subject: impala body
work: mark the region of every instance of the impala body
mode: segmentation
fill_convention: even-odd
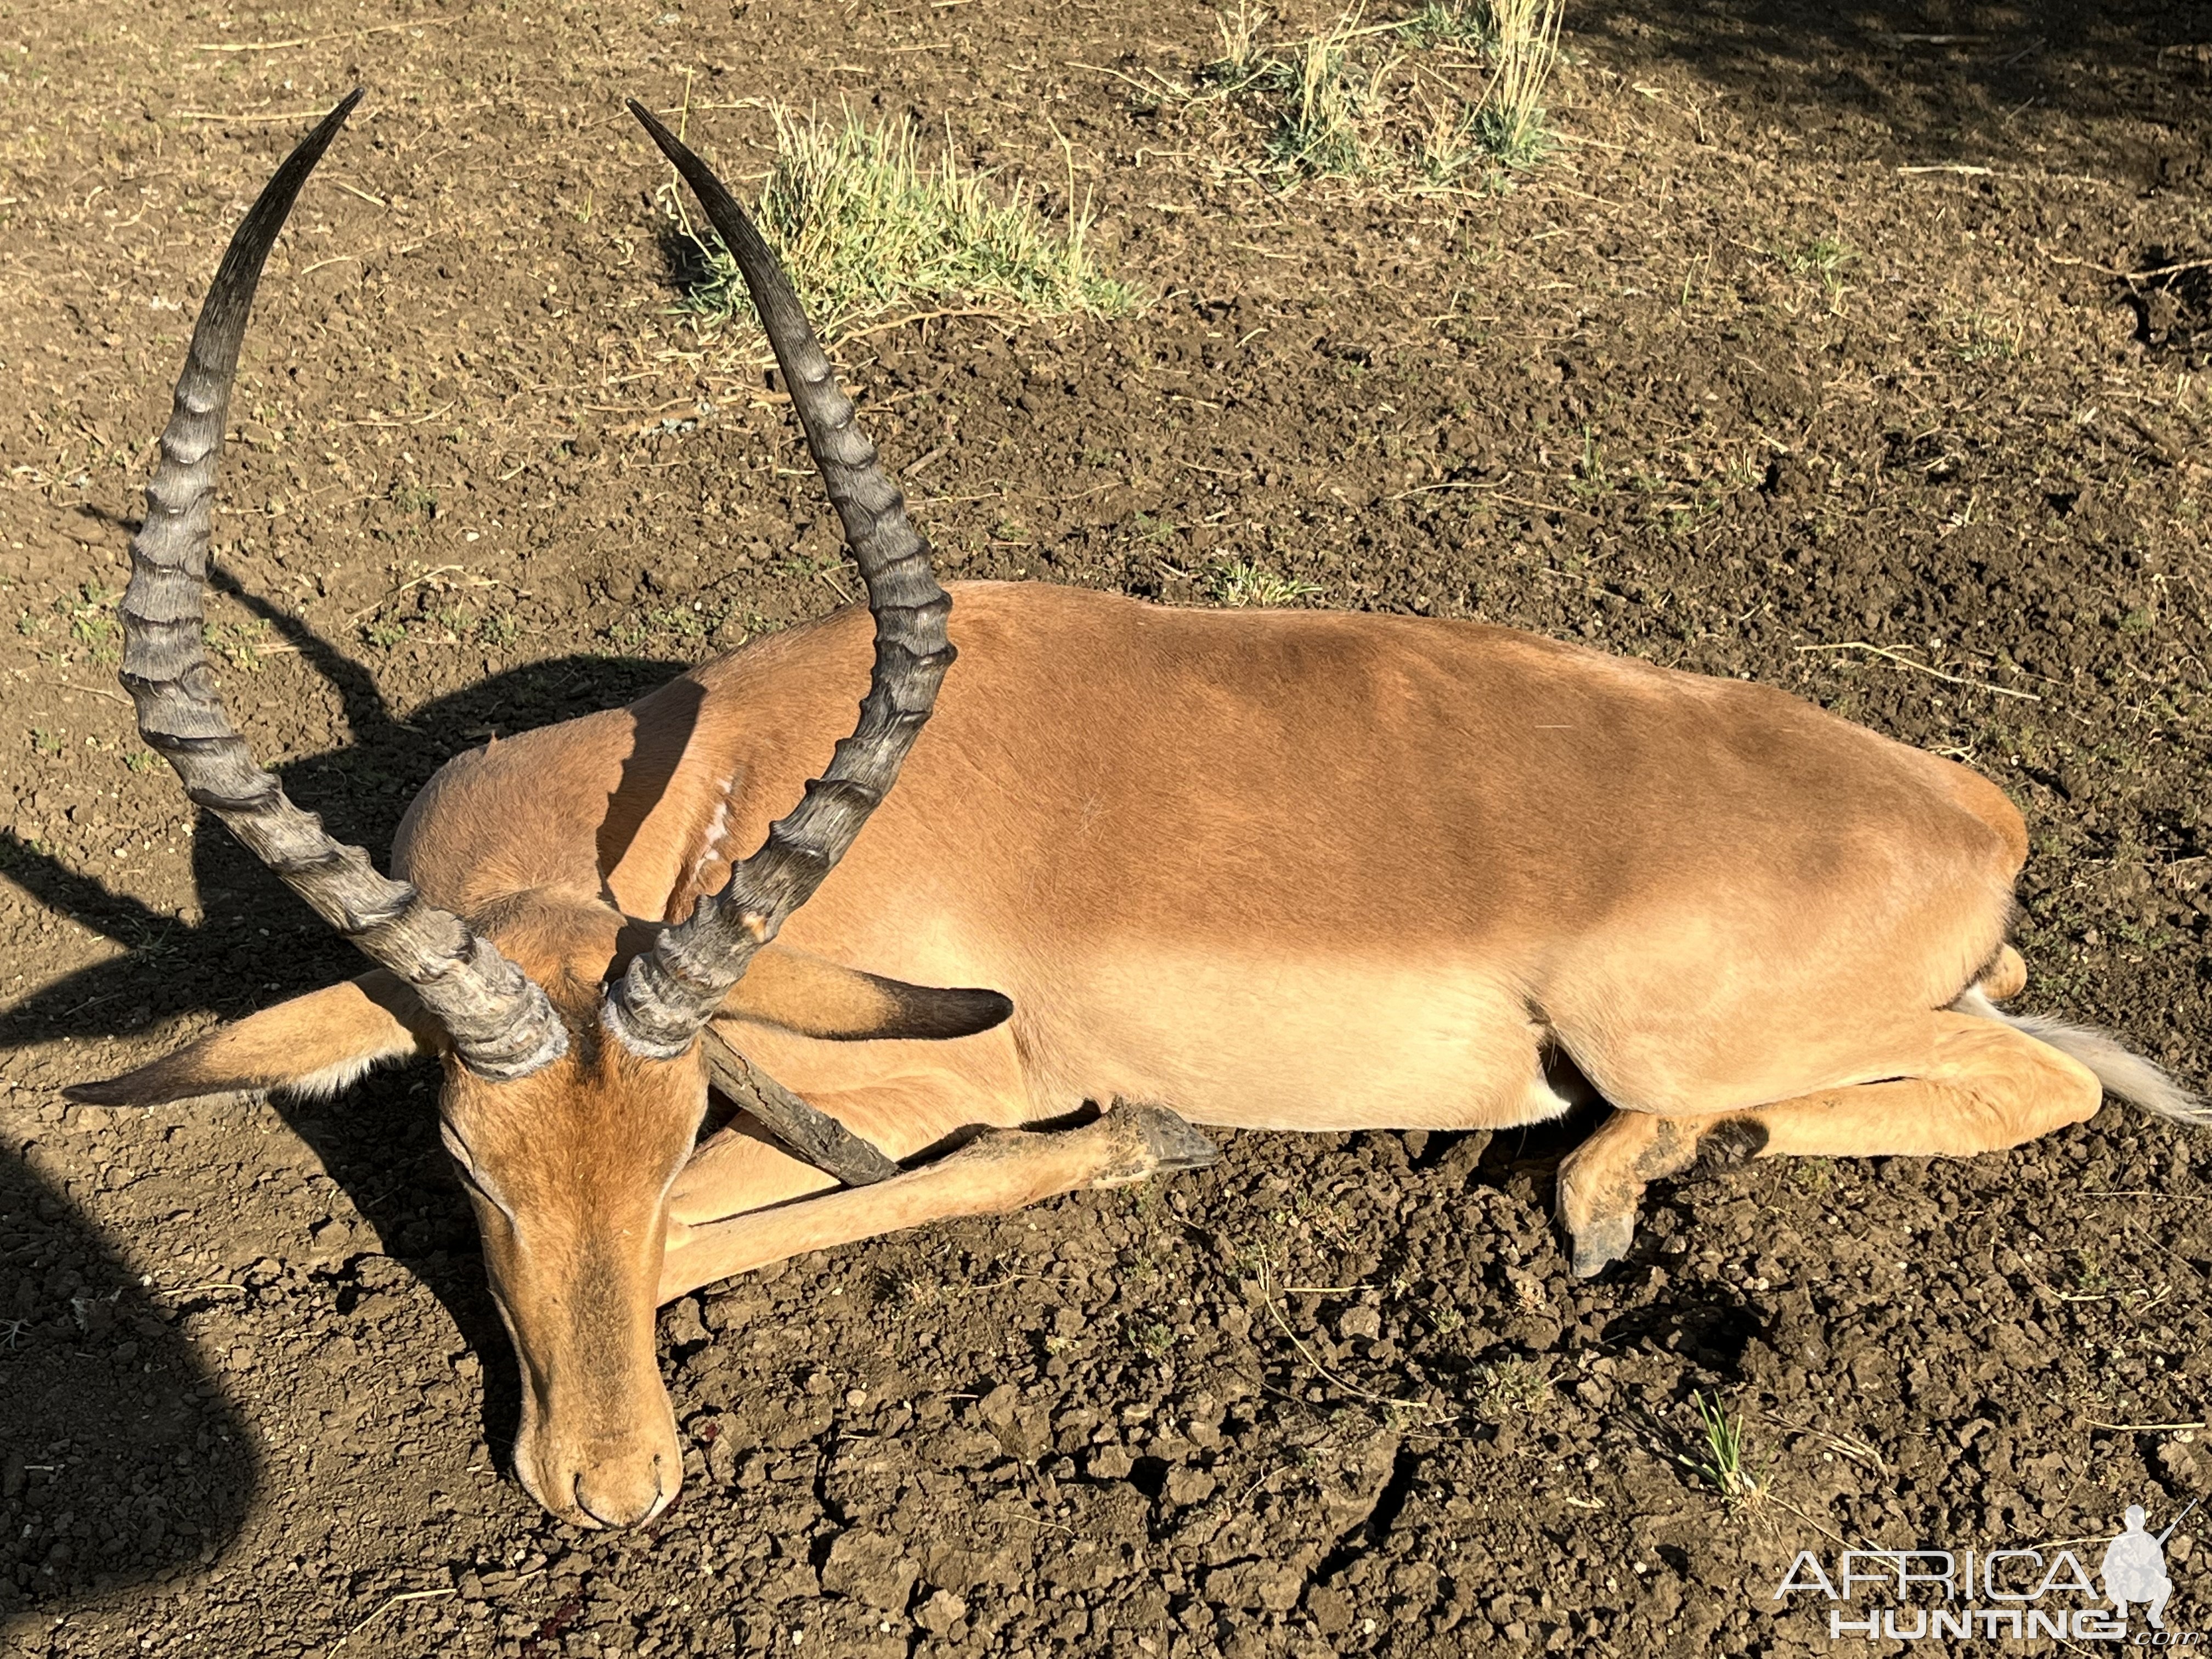
[[[2090,1116],[2106,1087],[2176,1117],[2197,1109],[2154,1067],[2099,1035],[1996,1012],[2025,975],[2005,938],[2027,841],[2018,813],[1987,781],[1781,695],[1473,623],[1303,611],[1202,613],[1042,585],[963,584],[951,593],[948,677],[944,596],[766,252],[704,167],[648,119],[754,283],[872,600],[698,668],[632,706],[499,741],[448,763],[410,809],[385,888],[358,852],[306,834],[264,856],[383,966],[360,979],[258,1013],[80,1098],[148,1102],[246,1089],[339,1087],[378,1060],[440,1055],[445,1133],[482,1222],[490,1274],[524,1369],[519,1474],[554,1511],[586,1524],[636,1522],[672,1497],[681,1462],[653,1346],[656,1304],[763,1261],[915,1223],[1206,1163],[1212,1150],[1189,1127],[1498,1128],[1557,1116],[1583,1085],[1615,1109],[1561,1169],[1558,1204],[1582,1273],[1626,1251],[1642,1186],[1711,1153],[1972,1154]],[[125,656],[144,727],[202,799],[261,851],[282,793],[234,772],[226,794],[193,769],[251,764],[182,643],[175,667]],[[875,1184],[842,1185],[750,1111],[702,1134],[720,1053],[909,1165]],[[193,562],[155,531],[183,467],[213,465],[190,371],[137,553],[149,594]],[[150,639],[161,604],[132,599],[125,622]]]

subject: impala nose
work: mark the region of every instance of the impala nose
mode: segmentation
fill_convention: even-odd
[[[574,1489],[575,1506],[592,1521],[606,1527],[629,1527],[649,1521],[672,1500],[680,1482],[680,1473],[666,1456],[658,1452],[635,1451],[611,1455],[589,1462],[576,1476]]]

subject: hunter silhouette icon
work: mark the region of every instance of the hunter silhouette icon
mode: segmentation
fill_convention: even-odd
[[[2163,1630],[2163,1610],[2173,1588],[2165,1568],[2164,1545],[2179,1522],[2197,1505],[2195,1499],[2155,1538],[2145,1531],[2147,1512],[2142,1505],[2130,1505],[2124,1512],[2124,1530],[2110,1543],[2102,1560],[2101,1576],[2106,1596],[2124,1620],[2131,1603],[2145,1603],[2151,1627]]]

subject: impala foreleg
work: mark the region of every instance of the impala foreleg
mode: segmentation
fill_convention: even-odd
[[[1066,1192],[1126,1184],[1157,1174],[1207,1166],[1218,1159],[1218,1149],[1175,1113],[1157,1106],[1119,1104],[1093,1121],[1073,1129],[1047,1131],[987,1129],[951,1154],[886,1181],[705,1221],[670,1221],[659,1291],[663,1304],[708,1284],[793,1256],[954,1217],[1006,1212]],[[690,1206],[696,1213],[707,1194],[694,1193]]]
[[[1685,1173],[1698,1162],[1734,1163],[1762,1151],[1757,1115],[1711,1118],[1669,1118],[1637,1111],[1616,1110],[1563,1160],[1558,1174],[1554,1212],[1571,1240],[1572,1272],[1589,1278],[1626,1255],[1632,1241],[1637,1213],[1648,1182]]]
[[[1941,1011],[1887,1057],[1872,1056],[1858,1071],[1884,1079],[1822,1090],[1739,1112],[1681,1117],[1618,1110],[1561,1164],[1558,1181],[1556,1213],[1571,1238],[1573,1271],[1587,1277],[1625,1255],[1632,1239],[1636,1212],[1648,1182],[1682,1174],[1696,1164],[1735,1162],[1753,1156],[1874,1157],[1885,1156],[1967,1157],[2004,1150],[2095,1115],[2102,1095],[2099,1081],[2084,1066],[2048,1044],[1994,1019]]]

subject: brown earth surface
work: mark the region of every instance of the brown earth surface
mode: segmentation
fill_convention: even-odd
[[[880,1241],[757,1275],[666,1310],[665,1370],[690,1450],[680,1505],[643,1531],[586,1536],[547,1519],[505,1473],[517,1390],[422,1072],[386,1073],[334,1102],[115,1113],[64,1107],[58,1092],[355,964],[147,762],[113,683],[112,594],[190,318],[231,225],[307,119],[359,80],[371,91],[271,260],[234,406],[214,625],[240,724],[301,800],[377,848],[429,772],[473,741],[623,700],[684,663],[842,600],[830,526],[748,342],[701,337],[673,311],[653,161],[618,98],[677,108],[734,173],[759,173],[771,100],[910,112],[974,160],[1093,201],[1100,256],[1157,302],[1111,325],[900,319],[840,353],[951,572],[1092,584],[1207,604],[1240,560],[1340,606],[1488,618],[1778,686],[1984,770],[2025,809],[2036,849],[2021,891],[2030,1008],[2110,1025],[2197,1083],[2212,1075],[2209,358],[2212,343],[2212,12],[2201,4],[1875,1],[1850,13],[1784,0],[1572,7],[1551,161],[1501,188],[1414,195],[1259,186],[1249,133],[1166,94],[1214,52],[1210,6],[817,3],[132,9],[0,5],[0,1653],[325,1655],[1726,1653],[1826,1648],[1824,1604],[1771,1599],[1796,1551],[2084,1543],[2090,1565],[2131,1502],[2164,1524],[2209,1489],[2212,1140],[2120,1109],[2007,1157],[1761,1164],[1656,1188],[1632,1259],[1589,1284],[1569,1277],[1547,1212],[1556,1160],[1588,1123],[1508,1136],[1236,1136],[1210,1172]],[[1731,1504],[1700,1474],[1696,1395],[1742,1417],[1759,1495]],[[2212,1619],[2200,1514],[2170,1540],[2176,1628]]]

